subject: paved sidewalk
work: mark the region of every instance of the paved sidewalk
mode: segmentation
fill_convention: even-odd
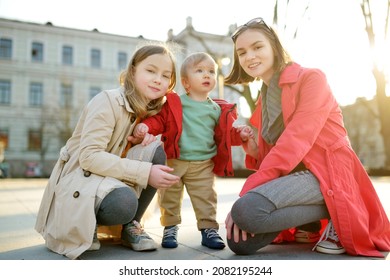
[[[103,242],[100,251],[83,253],[79,258],[83,260],[372,260],[384,260],[382,259],[350,256],[346,254],[338,255],[328,255],[310,251],[313,244],[302,244],[292,243],[267,246],[254,255],[248,256],[237,256],[227,247],[222,250],[212,250],[200,245],[201,236],[196,227],[196,221],[189,198],[185,194],[182,210],[183,222],[180,226],[178,238],[179,247],[175,249],[158,248],[158,250],[150,252],[135,252],[118,244],[108,241]],[[67,260],[67,258],[50,251],[45,247],[43,238],[33,229],[40,202],[47,179],[0,179],[0,260]],[[245,179],[236,178],[226,179],[218,178],[216,186],[219,195],[218,218],[220,225],[220,234],[225,238],[224,220]],[[373,179],[375,187],[389,217],[390,217],[390,177],[378,177]],[[155,240],[160,245],[163,232],[159,220],[159,213],[156,206],[151,216],[145,221],[145,229]],[[386,260],[390,260],[389,252],[383,252]]]

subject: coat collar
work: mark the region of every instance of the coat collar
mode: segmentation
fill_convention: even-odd
[[[131,113],[135,113],[131,107],[128,100],[125,96],[124,87],[121,86],[119,89],[119,93],[120,93],[116,98],[119,104],[120,105],[125,107],[127,111]]]
[[[298,80],[302,67],[298,64],[294,62],[286,66],[286,67],[282,72],[279,80],[279,84],[280,86],[284,84],[293,83],[294,83]]]

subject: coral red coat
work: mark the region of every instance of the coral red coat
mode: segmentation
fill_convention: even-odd
[[[227,102],[221,99],[213,99],[221,108],[221,113],[218,124],[214,130],[214,137],[217,147],[217,155],[212,158],[215,164],[214,167],[214,173],[219,176],[234,176],[233,170],[231,150],[231,146],[237,146],[242,144],[242,141],[238,132],[233,126],[234,121],[237,119],[237,112],[236,105]],[[180,154],[180,151],[178,143],[182,132],[182,107],[180,98],[175,92],[167,93],[167,100],[159,114],[151,117],[143,121],[149,128],[149,133],[155,135],[162,134],[161,141],[164,141],[164,148],[168,159],[179,158]]]
[[[280,77],[279,85],[282,90],[282,109],[285,129],[274,146],[268,145],[261,136],[261,99],[250,121],[259,130],[259,149],[258,160],[247,155],[246,160],[247,167],[257,171],[246,179],[240,197],[248,191],[273,179],[289,174],[298,163],[303,162],[308,169],[316,176],[320,183],[320,187],[332,220],[341,242],[348,254],[383,257],[379,251],[390,251],[390,223],[376,192],[364,168],[351,147],[343,123],[341,111],[330,89],[325,76],[320,70],[304,68],[294,62],[285,68]]]

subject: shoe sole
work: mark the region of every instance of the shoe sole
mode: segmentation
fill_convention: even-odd
[[[206,244],[202,242],[201,245],[202,245],[208,248],[213,249],[219,250],[224,249],[226,245],[224,244],[225,245],[215,246],[209,246]]]
[[[172,248],[177,248],[178,246],[177,242],[176,244],[169,244],[161,243],[161,245],[163,248],[174,249]]]
[[[135,251],[153,251],[157,249],[157,245],[155,244],[151,244],[151,242],[147,242],[150,244],[143,243],[143,245],[141,241],[139,244],[137,244],[131,243],[127,241],[123,240],[121,240],[123,246],[128,247]]]
[[[331,254],[336,255],[345,253],[347,251],[343,248],[335,249],[326,248],[319,246],[317,246],[316,249],[316,251],[322,253],[327,254]]]

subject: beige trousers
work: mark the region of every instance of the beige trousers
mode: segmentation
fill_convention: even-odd
[[[179,182],[168,189],[158,191],[158,199],[160,207],[161,215],[160,221],[162,226],[167,226],[176,225],[181,223],[181,210],[185,186],[193,207],[197,221],[198,230],[209,228],[214,228],[218,229],[219,225],[216,220],[217,202],[217,194],[215,190],[215,177],[213,172],[214,164],[212,160],[198,161],[189,161],[174,159],[170,159],[167,164],[174,169],[173,173],[181,178]]]

